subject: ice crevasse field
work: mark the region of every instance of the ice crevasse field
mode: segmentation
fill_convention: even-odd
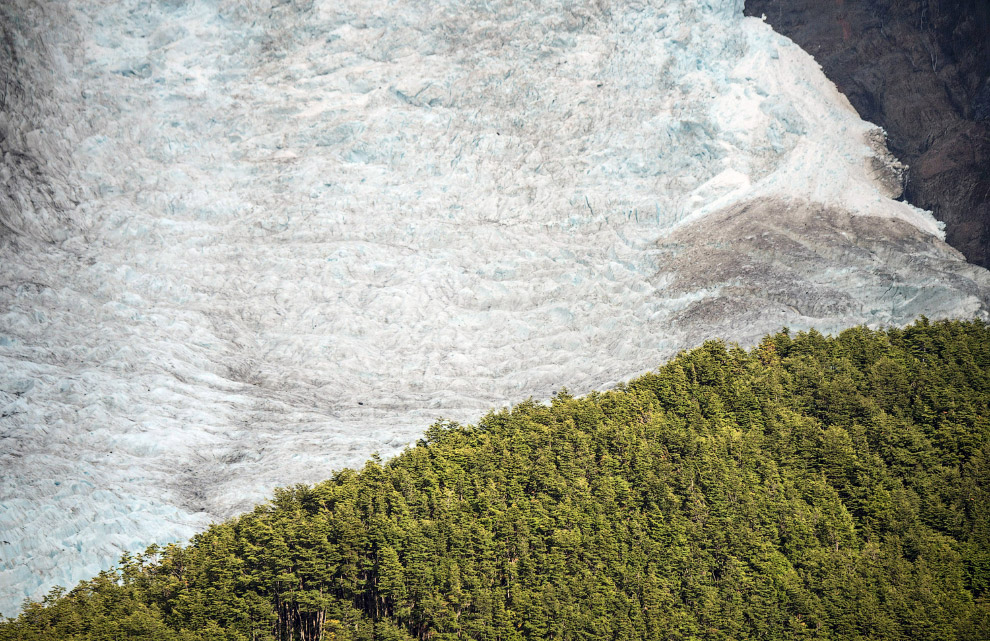
[[[742,344],[781,326],[833,330],[855,323],[902,324],[917,315],[986,317],[988,277],[943,243],[941,227],[930,214],[895,200],[900,166],[885,150],[876,127],[860,120],[810,56],[758,19],[742,17],[742,0],[586,1],[244,0],[11,0],[0,10],[6,59],[15,76],[0,115],[4,155],[0,215],[0,613],[13,616],[22,599],[94,575],[128,550],[181,539],[262,499],[277,485],[316,481],[377,451],[386,456],[411,443],[439,416],[470,422],[487,410],[566,387],[579,394],[653,368],[712,328]],[[802,251],[779,251],[754,234],[733,241],[718,234],[755,206],[763,225]],[[757,276],[787,272],[792,295],[786,299]],[[746,285],[746,314],[725,302]],[[863,222],[877,232],[866,242],[849,232]],[[723,279],[719,270],[738,258],[741,267]],[[709,317],[690,313],[700,308],[725,311]],[[840,291],[843,305],[822,304]]]

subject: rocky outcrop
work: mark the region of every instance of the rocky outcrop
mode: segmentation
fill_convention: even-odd
[[[910,167],[904,196],[913,204],[928,209],[946,224],[947,241],[974,263],[990,266],[990,1],[976,0],[746,0],[746,13],[758,17],[764,14],[771,25],[812,54],[864,119],[886,128],[892,151]]]

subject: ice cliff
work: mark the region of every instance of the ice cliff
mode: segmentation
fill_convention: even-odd
[[[833,330],[853,323],[897,324],[917,315],[985,317],[990,278],[943,242],[940,227],[929,214],[898,201],[903,167],[885,151],[882,134],[858,117],[809,56],[758,19],[742,17],[742,1],[668,2],[272,0],[69,1],[9,0],[0,9],[5,90],[0,108],[0,526],[0,612],[12,615],[22,598],[90,576],[128,550],[182,538],[265,497],[274,486],[322,479],[340,467],[403,448],[439,416],[470,421],[483,411],[568,386],[574,393],[600,388],[654,367],[673,353],[714,335],[745,343],[779,326]]]

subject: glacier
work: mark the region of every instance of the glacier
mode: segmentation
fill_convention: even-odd
[[[918,316],[987,318],[990,275],[944,243],[942,226],[928,213],[898,200],[905,168],[886,152],[882,131],[861,120],[809,55],[756,18],[743,18],[742,0],[671,1],[381,0],[8,0],[1,9],[3,92],[0,102],[0,525],[0,613],[13,615],[22,599],[92,576],[128,551],[184,538],[265,498],[275,486],[322,480],[338,469],[409,446],[438,416],[468,422],[487,410],[567,387],[577,393],[600,389],[652,368],[678,351],[715,336],[747,344],[778,328],[836,330],[851,324],[900,325]]]

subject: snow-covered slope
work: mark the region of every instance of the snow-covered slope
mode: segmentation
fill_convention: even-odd
[[[809,56],[758,20],[742,18],[742,1],[621,2],[344,0],[11,1],[2,8],[5,66],[14,71],[0,116],[3,159],[0,225],[0,611],[11,615],[22,598],[92,575],[127,550],[181,538],[264,497],[273,486],[320,479],[377,451],[387,455],[413,441],[438,415],[468,421],[487,409],[567,387],[579,393],[633,376],[712,333],[743,343],[782,325],[832,330],[852,323],[899,324],[916,316],[985,316],[990,279],[942,242],[932,216],[896,201],[902,167],[885,153],[881,134],[858,117]]]

